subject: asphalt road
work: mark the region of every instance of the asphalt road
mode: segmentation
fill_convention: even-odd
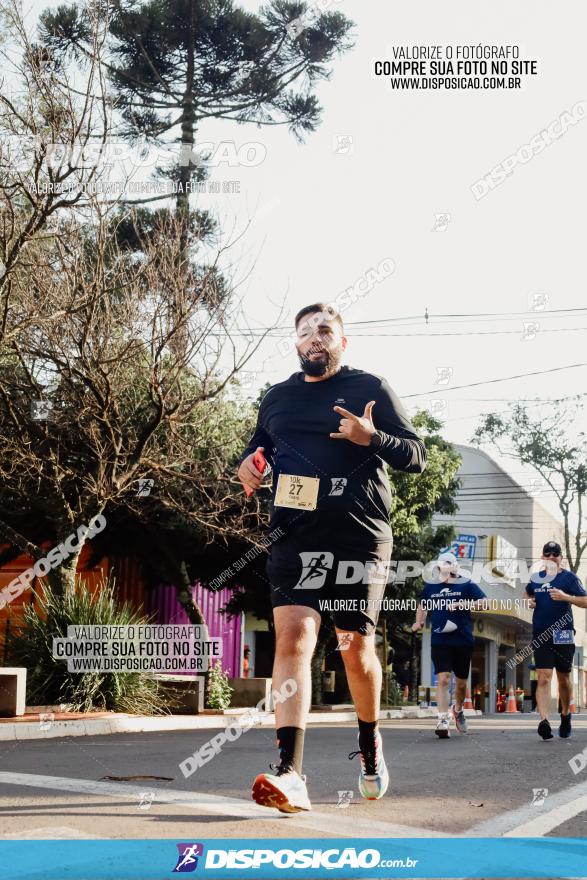
[[[226,743],[220,754],[185,780],[178,764],[212,737],[216,731],[127,734],[0,743],[0,839],[81,838],[158,838],[191,839],[195,837],[416,837],[457,835],[491,837],[548,835],[582,837],[587,836],[587,768],[575,775],[567,761],[587,746],[587,716],[575,716],[573,738],[543,742],[536,736],[536,716],[497,716],[469,720],[470,734],[442,741],[433,735],[434,720],[382,722],[384,748],[391,776],[390,790],[380,802],[363,802],[357,790],[358,760],[348,761],[348,753],[356,748],[356,728],[352,725],[318,725],[307,731],[305,768],[313,811],[289,817],[254,804],[250,798],[251,780],[277,758],[272,730],[253,728],[232,743]],[[103,778],[135,775],[172,777],[172,781],[149,780],[117,781]],[[340,790],[353,793],[347,806],[338,806]],[[532,804],[535,789],[547,789],[543,802]]]

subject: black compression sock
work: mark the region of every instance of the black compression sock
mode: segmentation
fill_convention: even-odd
[[[277,743],[280,750],[280,762],[281,768],[286,769],[292,768],[301,775],[302,769],[305,730],[291,725],[277,729],[276,733],[277,737]]]
[[[358,719],[359,731],[359,749],[364,752],[374,750],[375,740],[378,730],[378,721],[367,722],[360,719]]]

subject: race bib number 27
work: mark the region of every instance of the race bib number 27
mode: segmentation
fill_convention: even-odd
[[[317,501],[319,486],[319,478],[303,476],[292,475],[281,473],[278,478],[277,487],[274,505],[305,510],[315,510],[317,505]]]

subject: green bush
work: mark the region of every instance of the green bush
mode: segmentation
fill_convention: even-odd
[[[27,667],[27,704],[32,705],[51,705],[66,704],[71,711],[81,712],[100,711],[120,711],[135,714],[164,714],[169,711],[170,701],[160,693],[157,681],[147,673],[68,672],[66,661],[52,657],[53,637],[67,637],[67,626],[96,625],[109,626],[149,624],[149,620],[134,610],[130,603],[117,604],[112,581],[103,580],[92,594],[80,580],[76,579],[75,588],[59,596],[48,585],[36,594],[36,603],[25,607],[23,625],[10,634],[7,641],[7,664]]]
[[[403,702],[403,690],[399,685],[393,672],[388,673],[388,701],[387,705],[392,706],[402,706]]]
[[[208,690],[207,705],[213,709],[225,709],[229,707],[233,690],[228,681],[229,675],[222,671],[220,660],[217,660],[215,664],[210,668],[208,675]]]

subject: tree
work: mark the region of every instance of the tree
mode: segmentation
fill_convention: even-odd
[[[99,33],[108,55],[99,54],[100,69],[109,82],[120,123],[115,132],[125,139],[156,145],[160,152],[169,151],[169,163],[157,165],[156,176],[176,186],[176,215],[181,224],[180,246],[176,254],[176,272],[185,282],[176,286],[174,300],[169,303],[170,315],[184,311],[191,263],[198,248],[193,232],[202,226],[202,217],[190,209],[190,194],[196,182],[206,178],[208,154],[197,147],[196,132],[207,119],[226,119],[263,126],[287,125],[298,139],[317,127],[322,109],[313,91],[319,81],[329,78],[332,58],[352,47],[348,35],[352,23],[340,12],[328,11],[315,15],[310,3],[272,0],[256,14],[247,12],[229,0],[124,0],[93,0],[81,7],[76,3],[46,10],[39,19],[40,50],[57,72],[61,86],[66,88],[68,63],[75,62],[79,68],[98,61],[92,21],[99,21]],[[177,331],[171,344],[180,354],[186,343],[182,333]],[[152,202],[170,197],[166,191],[131,202]]]
[[[116,231],[97,205],[94,227],[80,229],[74,222],[63,222],[52,242],[51,273],[38,274],[35,266],[21,265],[21,293],[10,316],[22,326],[21,316],[36,312],[39,320],[0,349],[0,535],[37,559],[44,555],[37,542],[41,530],[57,544],[95,516],[124,507],[132,511],[152,534],[157,532],[157,516],[169,523],[180,517],[205,539],[247,533],[250,515],[244,505],[234,504],[234,488],[227,476],[226,457],[234,454],[242,419],[238,404],[223,401],[229,384],[258,345],[231,339],[227,326],[236,306],[214,296],[215,275],[195,277],[182,313],[170,320],[167,304],[176,284],[175,257],[182,240],[178,222],[170,216],[141,247],[142,259],[130,263],[117,249]],[[49,578],[61,592],[72,585],[80,548],[53,569]],[[201,622],[201,614],[191,601],[189,573],[180,564],[179,597],[193,623]],[[148,516],[149,507],[137,493],[143,479],[156,485],[157,515]],[[175,334],[182,333],[186,342],[179,352],[172,344]],[[72,301],[77,304],[55,316],[56,304]]]
[[[347,35],[352,24],[342,13],[330,11],[313,16],[310,3],[272,0],[255,15],[227,0],[151,0],[102,4],[98,1],[93,7],[101,10],[108,33],[109,59],[103,63],[112,85],[121,118],[120,135],[161,145],[170,143],[174,130],[179,130],[179,155],[170,167],[158,169],[160,175],[178,182],[177,213],[188,216],[190,184],[201,170],[205,155],[195,149],[197,129],[207,119],[227,119],[264,125],[287,125],[297,138],[316,129],[322,110],[313,91],[317,83],[330,75],[329,65],[334,57],[352,47]],[[94,60],[85,8],[73,4],[47,10],[40,16],[40,36],[43,45],[55,59]]]
[[[221,273],[218,263],[232,243],[219,241],[217,226],[205,212],[194,211],[188,228],[167,209],[122,211],[119,201],[102,198],[98,187],[108,178],[101,151],[111,137],[111,104],[104,87],[104,29],[99,7],[89,7],[83,25],[91,56],[73,88],[53,53],[30,42],[17,2],[9,1],[0,10],[16,51],[13,90],[3,89],[0,101],[0,538],[7,542],[3,561],[23,550],[38,562],[46,552],[45,540],[57,544],[98,513],[107,512],[109,527],[95,544],[103,548],[117,544],[110,526],[133,527],[151,570],[174,584],[193,623],[202,620],[188,589],[194,578],[193,548],[206,546],[212,535],[226,541],[232,535],[249,534],[256,521],[257,503],[243,507],[225,465],[240,440],[239,427],[246,422],[246,407],[227,398],[227,390],[256,348],[230,336],[233,323],[242,320],[234,281]],[[189,264],[179,280],[175,268],[183,246],[195,250],[204,239],[219,247],[206,266]],[[58,593],[72,585],[80,549],[49,574]],[[150,500],[136,494],[142,480],[155,481],[156,488]]]
[[[194,432],[199,444],[198,455],[203,462],[214,459],[218,468],[223,472],[224,495],[221,505],[216,509],[214,527],[210,528],[190,515],[194,505],[191,484],[184,495],[180,480],[172,486],[173,496],[161,495],[158,483],[147,487],[148,494],[125,496],[108,508],[108,529],[92,539],[93,554],[88,564],[97,564],[103,556],[108,556],[116,569],[116,560],[133,558],[139,563],[146,588],[152,589],[163,583],[180,585],[180,599],[184,608],[190,594],[189,586],[196,581],[213,581],[226,565],[227,554],[232,553],[238,557],[250,551],[259,534],[261,506],[256,499],[245,503],[240,484],[234,477],[234,463],[242,449],[242,435],[255,420],[250,403],[221,394],[208,404],[205,421]],[[197,514],[201,518],[205,512],[202,498]]]
[[[46,303],[39,303],[39,309],[23,313],[17,304],[30,278],[32,265],[41,277],[52,272],[50,242],[63,212],[81,208],[86,202],[84,190],[100,183],[99,164],[72,161],[72,155],[78,156],[93,143],[103,144],[107,140],[109,128],[108,104],[101,67],[102,47],[94,18],[88,17],[86,24],[87,38],[92,47],[92,60],[88,63],[83,80],[75,92],[61,81],[54,66],[43,49],[31,43],[17,1],[0,2],[0,15],[5,43],[14,51],[3,51],[6,72],[0,84],[0,338],[8,343],[28,328],[50,318],[58,320],[61,315],[81,304],[79,290],[62,288],[63,300],[51,302],[53,310],[50,314]]]
[[[566,409],[560,402],[549,405],[547,413],[533,416],[523,404],[512,404],[506,417],[492,412],[483,418],[472,440],[474,444],[490,443],[503,455],[508,455],[535,469],[550,488],[556,499],[563,518],[565,554],[572,572],[577,572],[587,545],[587,535],[584,530],[584,499],[587,488],[587,441],[583,432],[575,434],[575,439],[571,439],[578,410],[582,405],[578,396],[576,404],[572,409]]]

